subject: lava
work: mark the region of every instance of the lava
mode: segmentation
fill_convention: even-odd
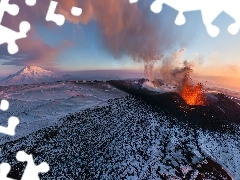
[[[180,93],[181,97],[184,99],[187,104],[192,105],[200,105],[204,106],[206,103],[206,98],[204,92],[202,83],[198,83],[195,85],[188,80],[184,83],[183,84]]]

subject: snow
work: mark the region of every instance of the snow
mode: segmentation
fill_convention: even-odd
[[[52,72],[36,66],[26,66],[15,74],[11,75],[4,79],[0,82],[0,85],[12,85],[29,84],[43,82],[50,82],[55,80],[60,77]]]
[[[53,179],[57,177],[64,179],[85,179],[90,177],[94,179],[161,179],[159,174],[167,179],[194,179],[202,173],[199,168],[208,162],[209,157],[220,164],[234,179],[240,180],[240,149],[239,128],[235,135],[227,132],[212,132],[200,129],[195,129],[171,117],[167,116],[162,112],[157,112],[145,103],[103,82],[95,83],[83,83],[73,81],[44,83],[40,84],[0,87],[0,96],[10,101],[9,111],[0,113],[0,124],[6,125],[8,117],[12,115],[19,117],[21,123],[16,130],[17,135],[13,138],[1,135],[0,140],[1,148],[0,161],[9,162],[18,170],[20,165],[15,162],[13,157],[19,149],[34,153],[39,161],[46,161],[50,164],[51,173],[43,175],[43,179]],[[219,177],[217,173],[209,176]]]
[[[159,86],[155,86],[152,81],[146,80],[145,81],[142,85],[143,87],[151,91],[160,92],[158,93],[171,92],[176,92],[176,87],[175,87],[172,85],[166,84]]]
[[[19,117],[20,123],[17,128],[18,132],[16,136],[12,137],[7,137],[0,134],[0,144],[10,141],[15,140],[39,129],[50,126],[58,122],[60,118],[65,116],[70,113],[74,113],[87,108],[93,108],[97,106],[103,106],[107,100],[118,97],[126,96],[126,93],[120,91],[114,88],[106,83],[83,83],[69,82],[64,82],[44,83],[40,84],[19,86],[12,86],[1,92],[1,98],[6,99],[10,102],[10,109],[6,112],[0,112],[0,123],[7,126],[7,118],[13,115]]]
[[[218,132],[213,133],[208,131],[198,131],[198,140],[201,145],[201,147],[206,154],[207,154],[216,161],[221,164],[224,168],[228,170],[228,171],[233,178],[234,176],[236,180],[240,180],[240,170],[239,172],[240,166],[240,144],[239,131],[238,134],[232,135],[224,133],[216,133]]]
[[[201,130],[197,131],[182,123],[178,123],[177,119],[169,117],[160,112],[156,112],[149,106],[140,100],[130,96],[112,99],[107,101],[105,106],[97,108],[86,109],[80,112],[74,113],[62,118],[57,125],[42,129],[14,142],[6,143],[1,146],[2,152],[0,155],[0,161],[9,162],[15,170],[22,170],[22,165],[16,162],[13,157],[16,151],[24,149],[27,153],[32,152],[36,158],[36,163],[44,161],[48,162],[50,166],[50,172],[42,175],[40,179],[147,179],[192,179],[204,177],[207,179],[225,179],[218,170],[208,171],[207,168],[200,168],[209,163],[208,156],[203,150],[207,150],[202,143],[209,144],[198,140],[205,137],[200,134]],[[223,156],[224,162],[230,164],[231,160]],[[217,152],[213,152],[209,153],[215,157]],[[235,153],[229,147],[229,153]],[[239,177],[235,174],[236,179]],[[223,141],[228,141],[228,138]]]

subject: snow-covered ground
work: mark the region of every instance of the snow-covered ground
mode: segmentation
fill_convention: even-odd
[[[204,131],[198,130],[197,132],[198,136],[198,141],[202,150],[213,159],[217,162],[222,165],[223,168],[227,169],[233,178],[233,179],[240,180],[240,126],[237,132],[233,135],[233,134],[214,132]]]
[[[8,162],[13,166],[9,176],[18,180],[24,169],[24,165],[16,161],[14,157],[17,151],[22,150],[28,153],[32,153],[37,164],[43,161],[49,162],[51,172],[41,175],[41,179],[147,179],[152,180],[159,179],[214,179],[219,180],[230,179],[224,171],[208,158],[211,157],[215,161],[221,164],[226,171],[235,179],[240,179],[239,168],[240,151],[239,137],[226,134],[218,134],[192,128],[182,123],[178,123],[177,119],[166,116],[164,113],[157,112],[145,103],[140,100],[130,96],[119,98],[107,101],[107,106],[92,109],[88,109],[70,115],[61,119],[57,125],[47,128],[42,129],[16,141],[7,143],[1,146],[0,161]]]
[[[143,88],[145,88],[151,91],[160,92],[158,93],[172,92],[176,92],[176,90],[177,90],[175,86],[167,84],[164,84],[160,86],[155,86],[153,83],[153,82],[147,80],[143,83],[142,87],[143,85]]]
[[[13,160],[17,151],[23,150],[29,153],[33,153],[37,164],[43,161],[48,162],[51,168],[50,173],[44,174],[42,179],[80,179],[176,179],[194,179],[198,176],[210,179],[224,179],[220,169],[215,171],[208,158],[210,158],[221,165],[233,179],[240,180],[240,131],[236,130],[235,134],[212,132],[206,130],[196,129],[180,123],[177,119],[169,117],[162,113],[157,113],[149,106],[140,100],[130,96],[104,82],[95,83],[69,82],[44,83],[40,84],[0,87],[0,98],[9,100],[11,106],[7,112],[0,112],[0,125],[7,125],[7,120],[11,115],[18,116],[21,122],[16,130],[16,134],[14,138],[2,135],[0,141],[1,147],[0,162],[11,162],[13,170],[12,174],[17,174],[22,165]],[[213,173],[208,174],[207,170]]]
[[[97,106],[101,106],[105,105],[106,101],[113,98],[126,96],[127,94],[113,87],[106,83],[80,83],[67,81],[65,82],[45,83],[32,85],[28,85],[10,86],[6,88],[0,86],[0,95],[2,99],[7,99],[10,103],[10,107],[8,111],[4,112],[0,111],[0,124],[6,126],[7,126],[7,119],[11,116],[16,116],[20,119],[20,123],[17,127],[17,133],[14,137],[10,137],[6,136],[0,134],[0,144],[10,141],[15,140],[39,129],[50,126],[58,122],[60,118],[65,116],[70,113],[78,112],[81,110],[88,108],[93,108]]]

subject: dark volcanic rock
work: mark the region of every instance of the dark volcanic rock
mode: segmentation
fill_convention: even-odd
[[[46,161],[50,166],[50,172],[40,175],[41,179],[72,179],[76,180],[83,179],[149,179],[217,179],[232,179],[222,167],[207,156],[202,149],[197,137],[199,136],[196,130],[185,126],[175,119],[164,115],[162,112],[157,112],[143,101],[138,98],[129,96],[127,97],[108,101],[109,105],[104,107],[93,109],[88,109],[78,113],[72,114],[61,120],[58,126],[51,127],[40,130],[26,137],[13,142],[4,144],[1,148],[0,161],[10,163],[12,167],[9,177],[20,179],[22,173],[26,164],[16,162],[15,157],[16,153],[20,150],[33,154],[36,164]]]
[[[240,124],[240,106],[229,98],[222,94],[207,94],[209,101],[206,106],[191,106],[186,103],[178,93],[170,92],[172,93],[162,93],[152,92],[146,89],[142,88],[136,88],[133,84],[122,81],[109,81],[109,83],[120,89],[138,97],[139,97],[143,100],[161,111],[163,110],[170,115],[178,119],[188,123],[212,130],[231,131],[232,128],[234,128],[234,124]]]

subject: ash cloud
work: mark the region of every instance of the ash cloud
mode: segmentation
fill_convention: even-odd
[[[166,83],[174,85],[178,87],[180,87],[182,83],[192,71],[192,67],[191,63],[187,62],[186,60],[182,62],[182,54],[183,56],[186,51],[186,47],[181,49],[173,54],[173,55],[168,57],[168,56],[163,58],[160,66],[155,69],[155,78],[159,78],[164,80]]]
[[[58,0],[59,3],[56,12],[64,15],[68,21],[77,24],[87,24],[93,20],[98,26],[98,29],[104,48],[116,58],[119,58],[123,55],[127,55],[137,62],[145,62],[145,72],[151,76],[154,64],[157,60],[161,60],[166,50],[168,50],[175,46],[175,44],[181,44],[173,32],[161,25],[160,15],[153,14],[150,10],[150,6],[151,2],[140,2],[136,4],[130,4],[128,0],[103,0],[99,1],[93,0]],[[19,15],[15,17],[11,17],[7,15],[4,19],[3,24],[17,31],[19,23],[23,20],[29,21],[32,26],[27,39],[21,40],[17,42],[20,48],[20,53],[29,54],[28,59],[22,60],[13,60],[3,64],[20,65],[54,64],[54,61],[59,53],[63,50],[66,45],[63,38],[63,44],[58,47],[51,47],[46,44],[38,37],[36,41],[36,34],[34,26],[38,24],[44,25],[50,27],[53,22],[46,22],[45,18],[50,1],[46,0],[37,1],[37,4],[33,7],[27,7],[23,0],[12,0],[11,3],[17,3],[20,7],[20,11]],[[82,8],[83,12],[81,16],[77,17],[71,15],[71,10],[72,6],[76,6]]]
[[[161,23],[160,16],[152,13],[149,8],[151,4],[142,4],[142,8],[137,4],[131,5],[128,0],[111,0],[113,1],[105,0],[97,1],[91,0],[87,1],[78,1],[72,0],[67,2],[62,0],[59,11],[67,17],[69,21],[76,23],[87,23],[93,20],[97,23],[100,31],[104,46],[115,58],[118,58],[125,54],[131,57],[135,62],[144,62],[144,71],[149,80],[154,80],[154,67],[156,62],[162,59],[167,50],[174,48],[175,44],[186,44],[186,42],[180,42],[183,40],[175,35],[173,31],[164,26],[165,24]],[[83,7],[83,16],[78,18],[72,17],[68,13],[72,5]]]
[[[181,91],[181,87],[182,88],[184,84],[189,84],[191,79],[191,77],[190,76],[193,71],[192,66],[193,65],[185,60],[183,63],[183,67],[179,68],[179,67],[172,70],[172,72],[170,74],[171,77],[176,85],[177,85],[178,91]]]
[[[143,61],[147,62],[155,59],[162,54],[161,49],[166,45],[162,43],[163,36],[160,31],[159,23],[155,23],[159,21],[159,16],[154,15],[150,10],[148,5],[143,5],[142,4],[143,8],[139,8],[138,4],[130,4],[128,0],[103,0],[99,1],[91,0],[86,1],[82,0],[77,1],[73,0],[68,1],[60,0],[60,6],[58,11],[66,16],[68,20],[74,23],[82,23],[86,24],[93,20],[98,24],[98,29],[101,33],[101,38],[102,38],[104,47],[117,58],[124,54],[128,55],[138,62]],[[73,5],[83,8],[83,14],[79,17],[74,17],[69,14],[70,10]],[[169,37],[169,41],[175,42],[170,38]]]

